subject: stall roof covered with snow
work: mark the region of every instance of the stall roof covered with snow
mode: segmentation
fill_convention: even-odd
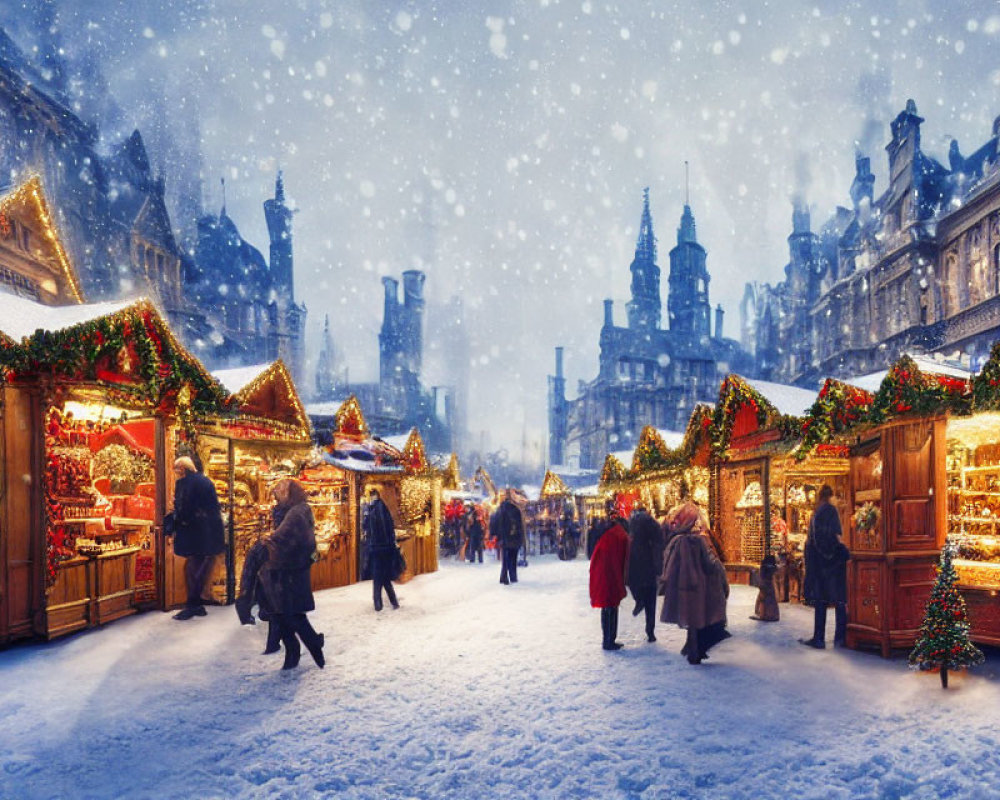
[[[310,423],[290,373],[282,360],[278,359],[272,363],[214,372],[214,376],[234,397],[242,417],[261,421],[270,424],[276,423],[291,440],[309,441],[311,437]]]
[[[6,380],[14,382],[46,379],[65,384],[97,384],[113,394],[116,402],[126,406],[154,407],[171,412],[211,414],[230,413],[231,400],[219,382],[209,374],[203,365],[181,345],[155,306],[146,299],[125,302],[57,307],[44,306],[22,298],[0,294],[0,325],[7,337],[0,347],[0,365]]]

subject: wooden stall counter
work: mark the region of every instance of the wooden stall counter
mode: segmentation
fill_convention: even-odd
[[[93,560],[84,556],[77,556],[61,562],[56,566],[56,578],[50,589],[43,613],[43,634],[49,639],[86,628],[93,624],[94,566]]]

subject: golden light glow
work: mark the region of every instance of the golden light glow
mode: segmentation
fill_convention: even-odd
[[[84,297],[77,274],[68,257],[49,210],[39,175],[32,175],[26,182],[0,199],[0,212],[7,214],[19,206],[33,212],[36,221],[52,250],[73,299],[78,303],[85,302]],[[44,288],[49,291],[47,283]]]
[[[555,473],[551,471],[546,471],[540,492],[540,498],[559,497],[566,497],[571,495],[571,491],[562,479]]]
[[[947,422],[946,433],[950,445],[954,440],[969,448],[975,448],[984,444],[994,444],[1000,442],[1000,412],[985,412],[966,417],[950,417]]]

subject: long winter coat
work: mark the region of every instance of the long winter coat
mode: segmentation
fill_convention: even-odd
[[[622,525],[616,522],[608,528],[597,543],[590,560],[590,596],[592,608],[617,608],[626,595],[626,575],[629,557],[629,537]]]
[[[182,557],[215,555],[225,550],[225,535],[219,500],[212,480],[202,473],[190,472],[176,482],[174,501],[174,523],[175,527],[174,550],[175,554]]]
[[[808,605],[846,603],[847,597],[846,565],[850,555],[845,545],[840,542],[841,528],[840,517],[835,507],[829,503],[821,503],[812,516],[805,548],[805,575],[803,583],[803,598]]]
[[[268,550],[268,559],[260,572],[260,577],[273,611],[280,614],[296,614],[313,610],[315,606],[310,581],[310,571],[313,561],[312,557],[316,548],[313,513],[303,493],[291,491],[289,497],[280,507],[281,520],[274,532],[264,540]]]
[[[681,628],[700,629],[726,620],[726,606],[729,590],[724,567],[705,536],[696,529],[688,532],[675,535],[666,546],[660,590],[664,597],[660,620],[664,622],[675,623]]]
[[[634,512],[630,518],[628,526],[631,542],[629,554],[628,586],[636,600],[645,592],[657,586],[663,565],[664,539],[662,528],[649,513],[643,510]]]
[[[519,549],[524,543],[524,530],[521,512],[511,500],[505,499],[500,505],[491,519],[490,526],[490,535],[496,538],[503,549]]]
[[[387,506],[381,498],[377,498],[370,505],[365,522],[367,530],[368,544],[372,553],[390,551],[394,551],[396,546],[396,539],[394,522]]]

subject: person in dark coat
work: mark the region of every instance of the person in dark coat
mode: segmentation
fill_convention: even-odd
[[[587,555],[588,559],[592,557],[593,552],[600,538],[603,534],[611,525],[608,519],[595,516],[591,521],[587,535]]]
[[[687,502],[669,512],[668,519],[672,534],[665,548],[663,560],[663,571],[660,578],[660,592],[664,597],[660,621],[676,624],[687,631],[686,643],[681,651],[690,664],[699,664],[706,658],[711,647],[730,636],[726,628],[727,620],[726,609],[729,587],[724,568],[716,553],[709,535],[707,521],[698,506],[691,502]]]
[[[247,552],[241,573],[240,592],[234,605],[241,624],[246,625],[256,624],[256,620],[251,610],[255,602],[258,606],[258,612],[261,619],[268,622],[267,642],[263,654],[277,653],[280,649],[280,631],[275,621],[259,574],[268,559],[268,551],[263,539],[253,544]],[[275,518],[274,529],[281,524],[273,510],[272,514]]]
[[[502,553],[502,566],[500,580],[501,584],[517,583],[517,559],[519,550],[525,542],[523,519],[521,512],[510,498],[509,488],[506,495],[491,519],[490,526],[490,535],[496,539]]]
[[[626,576],[628,572],[630,540],[619,516],[613,516],[607,529],[603,534],[594,549],[590,562],[590,579],[589,583],[591,606],[601,609],[602,645],[603,650],[619,650],[624,646],[616,641],[618,625],[618,608],[620,603],[626,596]]]
[[[213,482],[203,473],[198,472],[192,459],[184,455],[174,462],[174,472],[177,479],[175,486],[173,519],[174,529],[174,553],[185,558],[185,578],[187,593],[186,606],[173,617],[178,620],[188,620],[196,616],[206,616],[202,598],[202,593],[215,561],[215,557],[225,549],[225,536],[219,500]]]
[[[467,522],[467,552],[469,562],[475,562],[478,555],[478,563],[483,563],[484,539],[484,532],[483,527],[476,510],[475,506],[470,506],[467,512],[466,520]]]
[[[578,527],[573,517],[573,513],[570,509],[566,509],[560,521],[560,530],[558,555],[561,560],[572,560],[576,558],[580,535]]]
[[[663,532],[659,524],[646,510],[641,508],[635,510],[630,517],[628,525],[631,542],[629,554],[628,585],[635,602],[634,616],[645,610],[645,629],[648,642],[656,642],[654,633],[658,584],[663,562],[664,542]]]
[[[832,603],[835,609],[835,625],[834,646],[846,645],[847,613],[846,607],[847,597],[846,566],[851,554],[840,539],[842,531],[839,514],[831,502],[834,492],[829,485],[823,484],[817,495],[817,506],[811,518],[805,548],[805,574],[803,590],[805,604],[814,606],[814,630],[812,638],[799,640],[802,644],[819,649],[824,649],[827,608]]]
[[[300,639],[321,669],[326,664],[323,652],[324,636],[315,631],[305,613],[314,610],[315,606],[310,579],[310,573],[316,547],[313,515],[304,489],[296,480],[284,479],[273,485],[272,494],[275,501],[274,519],[280,520],[272,534],[263,540],[269,556],[259,573],[285,652],[285,659],[282,669],[292,669],[298,665],[301,653]]]
[[[392,584],[393,574],[393,567],[397,547],[394,523],[390,511],[380,496],[378,490],[373,488],[370,492],[370,501],[366,519],[373,587],[374,610],[381,611],[383,607],[382,593],[383,589],[392,607],[398,610],[399,604]]]

